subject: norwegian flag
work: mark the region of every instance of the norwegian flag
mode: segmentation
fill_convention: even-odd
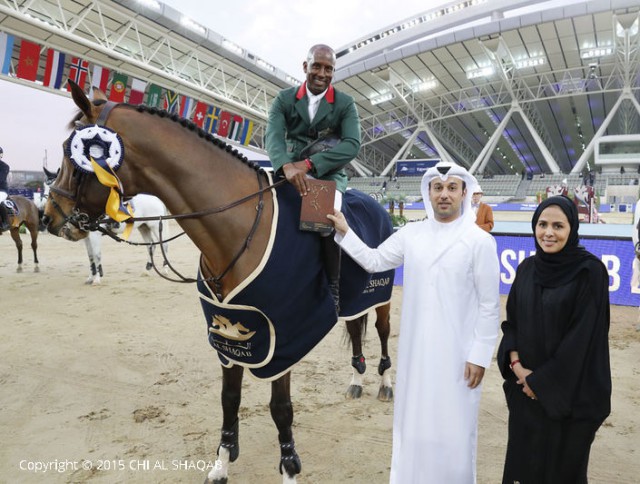
[[[89,62],[77,57],[73,57],[70,66],[69,77],[67,78],[77,84],[83,91],[88,73]],[[70,91],[71,89],[69,84],[67,82],[67,90]]]

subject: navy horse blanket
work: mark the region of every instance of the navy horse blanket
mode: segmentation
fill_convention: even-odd
[[[298,227],[300,214],[300,196],[291,184],[285,183],[274,190],[274,214],[270,240],[262,260],[252,275],[221,302],[204,282],[198,282],[201,302],[207,325],[209,343],[217,350],[222,365],[229,366],[237,364],[246,368],[259,379],[272,380],[281,376],[317,345],[337,322],[334,306],[321,260],[320,236],[316,233],[299,231]],[[340,285],[341,319],[353,319],[390,300],[393,286],[394,270],[375,274],[368,274],[343,252]],[[389,215],[376,200],[357,190],[347,190],[343,197],[343,211],[352,229],[371,247],[376,247],[393,233],[393,229]]]

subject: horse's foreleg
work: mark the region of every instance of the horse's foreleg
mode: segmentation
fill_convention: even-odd
[[[145,270],[148,272],[152,270],[154,264],[153,263],[153,259],[154,247],[150,245],[147,249],[148,255],[148,261],[146,265]]]
[[[352,347],[352,355],[351,365],[353,369],[352,374],[352,379],[345,395],[347,399],[358,399],[362,396],[363,388],[363,376],[366,370],[366,361],[362,349],[362,342],[366,331],[367,315],[346,322],[346,326],[350,339]]]
[[[101,260],[101,233],[97,232],[91,232],[84,240],[90,264],[90,274],[84,284],[91,285],[99,285],[101,282],[102,271]]]
[[[19,228],[12,227],[10,230],[10,233],[18,252],[18,263],[17,272],[22,272],[23,254],[22,256],[23,244],[20,237]]]
[[[272,393],[270,403],[270,409],[272,418],[278,430],[278,436],[281,452],[281,456],[279,468],[281,474],[283,474],[283,482],[292,484],[296,482],[296,475],[301,472],[301,462],[299,457],[295,450],[295,445],[292,432],[293,414],[293,409],[290,396],[290,372],[272,382]]]
[[[390,304],[376,308],[377,319],[375,325],[378,333],[381,345],[381,359],[378,368],[378,372],[381,378],[381,381],[377,398],[381,401],[389,402],[393,400],[393,391],[390,372],[391,365],[391,359],[388,353],[388,341],[390,333]]]
[[[39,226],[35,225],[29,228],[31,237],[31,247],[33,252],[34,258],[34,272],[39,272],[39,263],[37,255],[37,250],[38,246],[37,241],[38,231],[38,227]]]
[[[239,429],[238,413],[241,400],[241,395],[243,372],[243,367],[239,366],[235,366],[228,368],[222,368],[222,375],[223,373],[221,398],[223,413],[223,420],[220,443],[217,452],[217,458],[215,467],[209,473],[204,484],[226,484],[228,480],[228,476],[229,464],[237,459],[239,455],[239,441],[238,437]]]

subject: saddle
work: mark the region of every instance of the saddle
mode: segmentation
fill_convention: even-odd
[[[13,200],[9,197],[8,198],[1,202],[0,203],[5,207],[8,216],[15,216],[19,214],[19,209],[18,207]]]

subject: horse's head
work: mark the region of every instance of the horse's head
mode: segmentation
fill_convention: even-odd
[[[48,176],[55,175],[54,181],[48,180],[50,191],[44,210],[44,220],[49,231],[53,234],[71,240],[79,240],[87,237],[89,225],[104,215],[105,205],[109,195],[109,189],[101,184],[94,173],[90,173],[79,168],[70,158],[68,148],[73,135],[63,143],[63,158],[61,166],[56,175],[49,172]],[[91,102],[81,88],[70,80],[73,101],[80,109],[80,113],[73,122],[75,128],[96,124],[107,97],[100,91],[96,91],[95,100]]]

